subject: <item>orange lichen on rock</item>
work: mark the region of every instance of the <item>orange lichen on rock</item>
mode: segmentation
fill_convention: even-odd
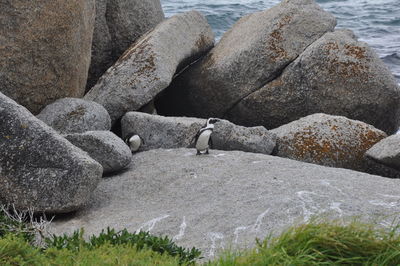
[[[148,41],[152,35],[149,33],[147,36],[143,37],[130,46],[120,57],[117,62],[118,63],[120,63],[126,60],[132,56],[130,55],[134,53],[137,54],[142,54],[148,44]]]
[[[358,46],[347,44],[343,46],[337,43],[333,42],[328,42],[323,45],[322,49],[328,52],[330,58],[330,62],[327,69],[330,75],[338,76],[344,79],[347,79],[351,77],[358,77],[367,72],[368,68],[367,64],[360,60],[367,58],[366,53],[366,48]],[[343,51],[345,55],[352,57],[344,59],[344,58],[339,55],[340,51]]]
[[[365,59],[366,57],[366,49],[363,47],[346,44],[345,46],[344,46],[346,50],[345,54],[349,56],[351,56],[357,59]]]
[[[293,139],[289,140],[294,144],[290,145],[289,141],[288,143],[291,147],[293,155],[299,160],[306,161],[314,163],[326,165],[326,161],[338,163],[346,157],[346,147],[339,147],[334,141],[320,138],[317,134],[315,134],[318,129],[317,128],[313,128],[308,130],[297,132],[293,135]],[[329,166],[332,163],[328,163]]]
[[[280,44],[283,40],[281,29],[286,26],[291,22],[292,18],[292,17],[288,15],[285,15],[278,23],[276,29],[274,29],[270,35],[271,37],[268,42],[268,50],[272,52],[271,59],[276,62],[278,58],[279,59],[287,57],[288,55],[284,48],[282,48]]]
[[[334,50],[338,50],[339,48],[338,44],[334,42],[327,42],[324,46],[325,50],[329,51]]]
[[[278,78],[268,83],[267,86],[271,88],[274,87],[279,87],[283,85],[283,82],[281,78]]]
[[[361,149],[366,151],[367,150],[371,148],[374,145],[381,140],[386,137],[386,136],[382,134],[378,134],[378,132],[368,129],[364,129],[364,131],[362,132],[360,132],[359,136],[361,147]]]
[[[322,165],[355,169],[361,169],[363,164],[363,159],[365,152],[382,139],[386,137],[385,133],[375,130],[375,131],[360,124],[353,124],[349,132],[349,128],[328,120],[328,121],[310,126],[305,127],[280,139],[279,152],[286,155],[286,157],[298,160]]]
[[[330,61],[329,67],[327,68],[330,74],[347,80],[348,78],[353,77],[359,77],[368,70],[368,66],[359,61],[351,61],[347,60],[347,61],[340,60],[338,56],[336,54]]]

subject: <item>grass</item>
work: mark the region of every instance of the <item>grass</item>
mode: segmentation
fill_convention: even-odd
[[[45,239],[45,246],[38,246],[32,243],[34,227],[6,215],[0,211],[0,265],[193,265],[201,255],[199,250],[193,248],[189,250],[178,246],[167,237],[157,237],[145,232],[134,234],[123,230],[118,232],[112,229],[107,229],[97,236],[93,236],[88,240],[83,239],[83,230],[77,231],[72,235],[55,236]],[[242,265],[389,265],[400,265],[400,241],[399,226],[393,226],[388,229],[383,229],[376,226],[355,221],[346,224],[336,221],[329,221],[321,222],[313,221],[303,225],[292,227],[275,238],[271,236],[262,241],[258,240],[255,248],[242,251],[226,252],[214,260],[204,263],[209,266]]]
[[[46,265],[131,265],[180,265],[178,258],[152,251],[151,249],[138,249],[129,244],[124,244],[115,246],[109,243],[106,243],[94,249],[86,247],[82,247],[77,251],[66,249],[49,248],[42,250],[29,244],[22,237],[9,234],[0,239],[0,265],[35,265],[39,266]]]
[[[78,252],[83,249],[90,250],[95,250],[105,245],[118,246],[130,245],[137,250],[149,249],[160,254],[166,254],[172,257],[178,257],[180,264],[190,264],[196,259],[200,257],[201,253],[197,248],[187,249],[177,245],[167,237],[154,236],[147,232],[129,233],[126,229],[117,232],[113,229],[108,228],[102,231],[98,236],[92,235],[88,241],[83,238],[84,230],[76,231],[71,235],[58,236],[54,235],[50,238],[45,239],[47,249],[48,248],[55,248],[59,250],[65,249]]]
[[[33,217],[33,212],[10,212],[4,208],[0,208],[0,265],[118,265],[187,265],[194,264],[195,259],[200,258],[201,253],[197,248],[187,249],[179,246],[167,237],[154,236],[146,232],[130,233],[126,230],[117,231],[109,228],[103,231],[97,236],[91,236],[88,241],[83,237],[84,233],[83,229],[76,231],[70,235],[44,237],[46,223],[41,220],[37,222]],[[38,234],[42,241],[37,244]]]
[[[227,265],[400,265],[400,237],[397,225],[388,230],[382,229],[375,226],[354,221],[345,225],[339,222],[331,221],[329,222],[313,222],[295,227],[289,229],[277,237],[269,237],[262,242],[258,241],[256,248],[238,253],[232,252],[228,252],[224,254],[214,262],[210,262],[209,265],[218,265],[222,266]]]

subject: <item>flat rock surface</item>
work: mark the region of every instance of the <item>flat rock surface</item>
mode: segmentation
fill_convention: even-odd
[[[106,109],[98,103],[77,98],[64,98],[58,100],[44,108],[36,117],[41,120],[61,134],[78,133],[82,133],[87,131],[110,130],[111,128],[111,119]]]
[[[285,227],[297,222],[307,221],[313,216],[325,215],[332,217],[360,216],[365,219],[381,219],[382,223],[393,221],[393,214],[400,212],[400,197],[399,193],[400,181],[343,169],[329,168],[261,154],[212,150],[210,155],[196,156],[194,149],[175,149],[171,150],[152,150],[134,155],[132,167],[129,171],[114,177],[102,180],[88,206],[67,219],[53,221],[52,231],[58,233],[71,232],[84,226],[87,234],[97,233],[108,226],[118,229],[126,228],[130,231],[143,230],[156,234],[168,235],[178,243],[187,247],[195,246],[202,249],[205,258],[212,257],[219,249],[237,245],[244,246],[254,244],[255,237],[264,237],[272,231],[276,232]]]

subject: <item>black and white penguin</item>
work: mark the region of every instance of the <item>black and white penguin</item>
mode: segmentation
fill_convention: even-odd
[[[219,121],[219,119],[213,118],[209,118],[206,123],[197,133],[195,137],[195,145],[197,152],[196,156],[197,155],[199,155],[204,154],[202,153],[203,151],[205,155],[209,153],[209,148],[211,147],[212,149],[212,142],[211,135],[213,131],[214,127],[214,124]]]
[[[125,143],[129,146],[132,152],[137,152],[144,143],[143,139],[138,135],[134,133],[130,133],[132,134],[127,135],[125,139]]]

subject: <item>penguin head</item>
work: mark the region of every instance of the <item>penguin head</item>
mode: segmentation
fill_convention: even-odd
[[[124,138],[124,142],[129,145],[130,139],[135,135],[137,134],[131,133],[129,134]]]
[[[221,121],[219,119],[215,118],[209,118],[207,121],[207,125],[214,124],[219,121]]]

